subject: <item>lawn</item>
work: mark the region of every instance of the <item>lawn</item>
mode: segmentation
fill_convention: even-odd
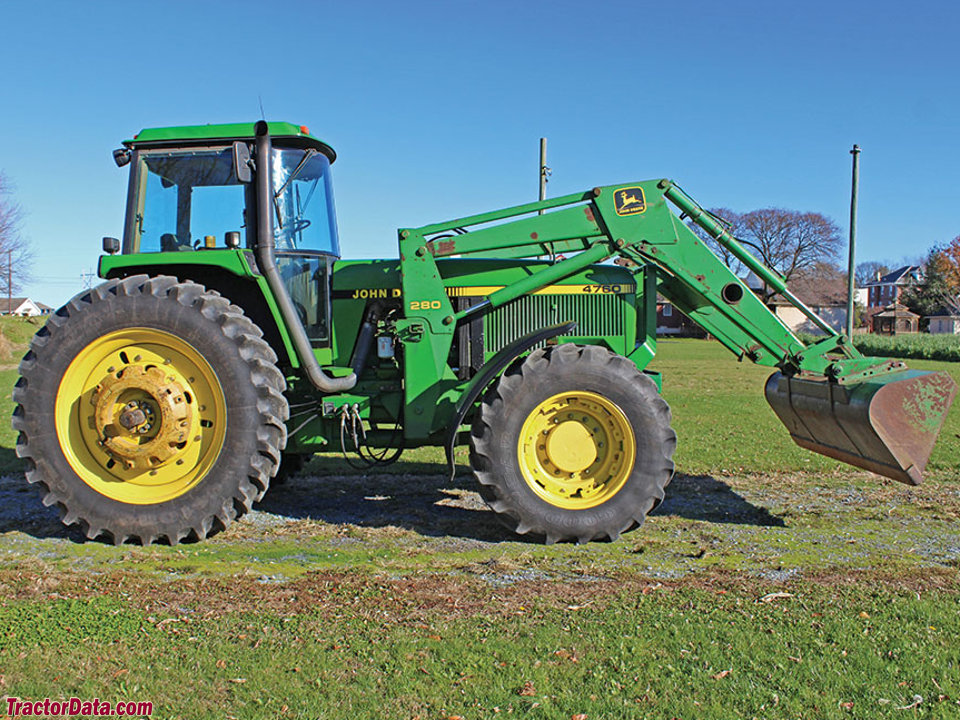
[[[679,435],[678,472],[665,500],[644,526],[615,543],[545,546],[521,541],[502,530],[478,498],[466,466],[450,481],[435,450],[410,451],[396,466],[360,473],[333,456],[317,456],[301,475],[272,490],[252,514],[208,542],[172,547],[116,547],[81,541],[26,487],[14,455],[12,430],[0,430],[0,601],[0,693],[35,700],[43,697],[152,701],[158,718],[488,718],[508,715],[550,719],[591,718],[952,718],[960,716],[960,481],[960,415],[953,411],[931,461],[928,483],[911,489],[795,448],[762,398],[766,370],[739,363],[717,344],[704,341],[664,341],[656,361]],[[15,355],[29,328],[0,323]],[[947,370],[960,380],[960,364],[909,361],[912,366]],[[0,372],[7,388],[15,381],[14,357]]]

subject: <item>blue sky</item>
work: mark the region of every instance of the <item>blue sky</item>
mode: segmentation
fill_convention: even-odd
[[[267,118],[306,124],[340,154],[333,170],[344,257],[396,257],[396,229],[536,200],[538,137],[549,138],[550,196],[626,181],[671,176],[702,204],[743,211],[772,206],[826,213],[847,231],[852,144],[862,145],[858,260],[913,258],[960,233],[954,214],[960,189],[960,61],[955,51],[960,5],[947,2],[699,2],[670,3],[632,2],[303,2],[292,4],[237,2],[1,2],[0,66],[5,69],[0,169],[15,186],[26,216],[22,231],[36,249],[35,279],[25,290],[34,299],[56,306],[81,289],[81,273],[95,268],[101,236],[121,234],[126,172],[114,166],[110,152],[143,127],[256,120],[261,98]]]

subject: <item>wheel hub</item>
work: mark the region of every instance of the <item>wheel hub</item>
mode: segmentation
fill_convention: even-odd
[[[106,375],[95,388],[89,399],[94,406],[93,420],[99,439],[98,444],[113,460],[129,470],[146,471],[162,466],[180,452],[188,441],[188,430],[191,424],[193,411],[182,386],[159,366],[128,365],[121,370]]]
[[[521,473],[531,489],[550,504],[566,509],[585,509],[599,505],[608,500],[622,488],[631,474],[636,456],[636,441],[632,427],[621,409],[606,397],[588,391],[568,391],[548,398],[535,407],[522,426],[518,447],[518,456]]]
[[[564,472],[571,473],[578,473],[586,469],[596,461],[598,454],[598,439],[594,438],[590,427],[574,420],[567,420],[556,425],[548,434],[544,449],[547,459],[559,469]]]

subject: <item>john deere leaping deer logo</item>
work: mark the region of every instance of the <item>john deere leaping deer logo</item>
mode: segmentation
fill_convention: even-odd
[[[646,210],[646,206],[644,193],[641,187],[634,186],[617,189],[614,193],[616,215],[625,216],[635,214],[642,213]]]

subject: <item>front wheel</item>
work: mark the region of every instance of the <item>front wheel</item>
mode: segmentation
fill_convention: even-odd
[[[27,480],[42,487],[44,504],[58,506],[65,524],[79,523],[89,538],[105,536],[117,543],[201,539],[225,527],[263,495],[277,469],[286,439],[287,408],[284,378],[275,365],[276,358],[257,327],[227,300],[197,284],[170,277],[141,275],[107,282],[71,300],[38,332],[20,366],[21,375],[14,392],[18,455],[27,461]]]
[[[534,352],[507,371],[485,396],[471,431],[471,461],[483,497],[506,525],[519,534],[531,533],[550,542],[573,540],[581,543],[604,538],[615,540],[623,532],[641,525],[648,512],[664,498],[664,489],[672,477],[676,436],[670,426],[670,411],[653,381],[625,358],[600,347],[565,344]]]

